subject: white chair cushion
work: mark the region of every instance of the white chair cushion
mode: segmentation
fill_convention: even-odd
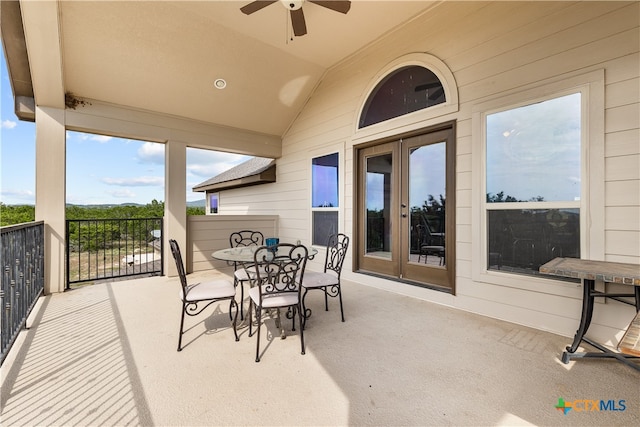
[[[243,268],[236,270],[234,273],[234,277],[239,281],[247,281],[251,280],[251,278],[248,273],[244,268]],[[255,276],[255,274],[252,270],[251,275],[251,276]]]
[[[283,293],[263,295],[262,308],[270,308],[281,307],[298,304],[298,292],[283,292]],[[249,290],[249,295],[256,305],[258,305],[260,300],[260,292],[258,287],[254,287]]]
[[[302,285],[305,288],[313,288],[324,287],[333,285],[337,285],[339,283],[338,279],[336,275],[331,273],[317,272],[308,271],[304,273]]]
[[[212,281],[202,282],[189,285],[188,284],[186,301],[194,301],[224,298],[235,296],[235,289],[232,282],[225,280],[214,280]],[[183,292],[181,289],[180,294],[180,298],[183,299]]]
[[[255,266],[250,266],[252,267],[242,268],[239,269],[234,272],[234,277],[239,281],[249,281],[255,278],[256,277]],[[260,271],[264,273],[264,267],[260,265]]]

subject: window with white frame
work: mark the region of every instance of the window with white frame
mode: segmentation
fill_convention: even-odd
[[[219,193],[208,193],[208,214],[218,214],[219,210]]]
[[[581,257],[582,176],[583,164],[583,106],[582,93],[577,91],[484,114],[485,144],[485,186],[486,198],[484,202],[486,242],[486,269],[528,275],[536,275],[541,265],[556,257]]]
[[[339,198],[339,157],[338,152],[326,155],[312,158],[312,245],[326,246],[329,236],[338,232]]]

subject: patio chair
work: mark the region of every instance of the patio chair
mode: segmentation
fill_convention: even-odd
[[[325,303],[325,311],[328,311],[328,297],[338,297],[340,302],[341,318],[343,323],[345,321],[344,317],[340,278],[342,268],[346,255],[349,244],[349,238],[346,234],[338,233],[330,236],[327,244],[324,268],[324,272],[307,272],[304,277],[302,284],[303,293],[302,298],[302,303],[304,314],[303,329],[306,324],[306,320],[311,314],[311,310],[306,308],[305,299],[309,290],[317,289],[324,291]]]
[[[256,282],[256,286],[249,288],[249,295],[250,302],[249,311],[249,336],[254,336],[252,314],[255,310],[257,329],[256,356],[256,362],[260,362],[260,332],[263,321],[263,311],[270,311],[277,310],[279,320],[280,309],[287,308],[292,322],[292,330],[295,331],[295,317],[297,312],[300,323],[301,354],[305,355],[305,348],[302,324],[303,320],[303,313],[301,303],[299,284],[303,279],[308,253],[306,246],[281,243],[273,247],[262,246],[254,253]],[[281,322],[275,325],[282,328]]]
[[[229,240],[230,246],[231,248],[253,246],[260,246],[264,244],[264,235],[259,231],[244,230],[231,233]],[[241,264],[243,263],[233,262],[234,270],[234,287],[240,285],[241,294],[240,305],[240,315],[241,319],[244,319],[243,307],[244,295],[244,288],[243,284],[246,282],[250,282],[251,279],[248,274],[249,269]]]
[[[424,256],[426,265],[427,262],[427,257],[430,255],[439,257],[439,266],[444,265],[445,250],[443,233],[432,233],[428,225],[418,224],[416,226],[418,234],[418,239],[420,243],[419,249],[418,262],[420,262],[421,257]]]
[[[179,246],[175,239],[170,239],[169,241],[172,254],[175,260],[182,287],[180,293],[180,297],[182,301],[182,308],[178,347],[177,351],[182,351],[182,339],[184,332],[184,322],[185,314],[192,316],[198,315],[210,305],[217,302],[230,300],[229,315],[235,335],[235,340],[239,341],[237,330],[237,324],[238,306],[235,300],[235,288],[233,284],[226,280],[215,280],[188,285],[183,262]],[[235,307],[235,316],[232,316],[233,307]]]

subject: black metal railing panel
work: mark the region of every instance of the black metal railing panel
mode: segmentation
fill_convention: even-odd
[[[132,219],[94,219],[66,220],[67,264],[66,268],[67,278],[67,289],[72,284],[108,279],[142,275],[163,275],[163,218],[136,218]]]
[[[1,227],[1,243],[2,281],[0,293],[0,298],[2,311],[1,336],[1,357],[0,364],[4,362],[6,355],[26,322],[27,318],[44,289],[44,221]]]

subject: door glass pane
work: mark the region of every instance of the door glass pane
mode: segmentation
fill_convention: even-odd
[[[445,216],[446,182],[446,142],[440,142],[411,149],[409,153],[408,191],[410,212],[411,211],[408,243],[410,247],[408,260],[436,266],[445,266]]]
[[[366,214],[365,238],[366,246],[366,253],[391,259],[391,203],[392,155],[390,153],[383,155],[366,158],[365,208]]]

